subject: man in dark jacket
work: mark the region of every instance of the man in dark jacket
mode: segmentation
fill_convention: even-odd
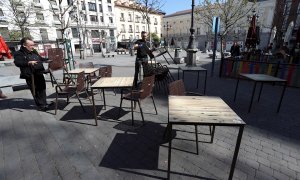
[[[153,55],[151,50],[150,50],[146,40],[147,38],[147,32],[143,31],[142,30],[141,35],[142,39],[137,40],[134,44],[134,49],[137,50],[137,54],[135,64],[134,84],[135,87],[137,87],[138,76],[140,72],[140,68],[142,64],[143,67],[143,65],[148,63],[148,54],[151,59],[154,58],[154,55]]]
[[[240,56],[240,46],[236,43],[238,42],[234,42],[234,43],[231,48],[230,52],[232,57],[235,57]]]
[[[14,57],[14,62],[16,66],[20,68],[20,77],[21,79],[25,79],[27,84],[30,89],[33,96],[35,102],[38,108],[38,110],[45,111],[49,108],[48,107],[46,100],[46,86],[45,79],[43,74],[45,70],[42,63],[44,60],[44,62],[48,60],[49,59],[42,58],[34,49],[34,43],[32,39],[27,37],[25,37],[20,41],[21,47],[19,51],[15,52]]]

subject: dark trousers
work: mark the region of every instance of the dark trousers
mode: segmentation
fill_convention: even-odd
[[[137,58],[135,63],[135,67],[134,82],[134,87],[137,88],[137,84],[138,78],[140,72],[140,68],[142,65],[142,67],[146,64],[148,63],[148,58],[144,58],[140,59]]]
[[[37,106],[45,106],[47,105],[46,98],[46,84],[45,79],[43,74],[34,74],[34,86],[31,78],[27,78],[26,81],[27,84],[29,88],[30,89],[33,96],[35,102]],[[33,87],[35,91],[34,93],[33,91]]]

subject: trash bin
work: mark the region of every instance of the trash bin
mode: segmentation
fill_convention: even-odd
[[[179,57],[179,52],[180,48],[175,48],[175,52],[174,57],[177,58]]]

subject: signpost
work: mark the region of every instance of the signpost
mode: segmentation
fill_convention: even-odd
[[[214,67],[216,54],[217,44],[217,36],[220,30],[220,18],[218,17],[213,17],[213,22],[212,31],[213,31],[215,35],[214,42],[213,57],[212,62],[211,77],[213,76],[214,72]]]

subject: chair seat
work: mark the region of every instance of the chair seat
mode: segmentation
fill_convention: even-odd
[[[140,92],[131,92],[133,93],[128,93],[124,95],[123,94],[123,99],[135,101],[138,101],[140,97]]]
[[[76,91],[76,87],[74,86],[67,86],[69,87],[64,87],[62,90],[57,92],[59,94],[69,94]]]

